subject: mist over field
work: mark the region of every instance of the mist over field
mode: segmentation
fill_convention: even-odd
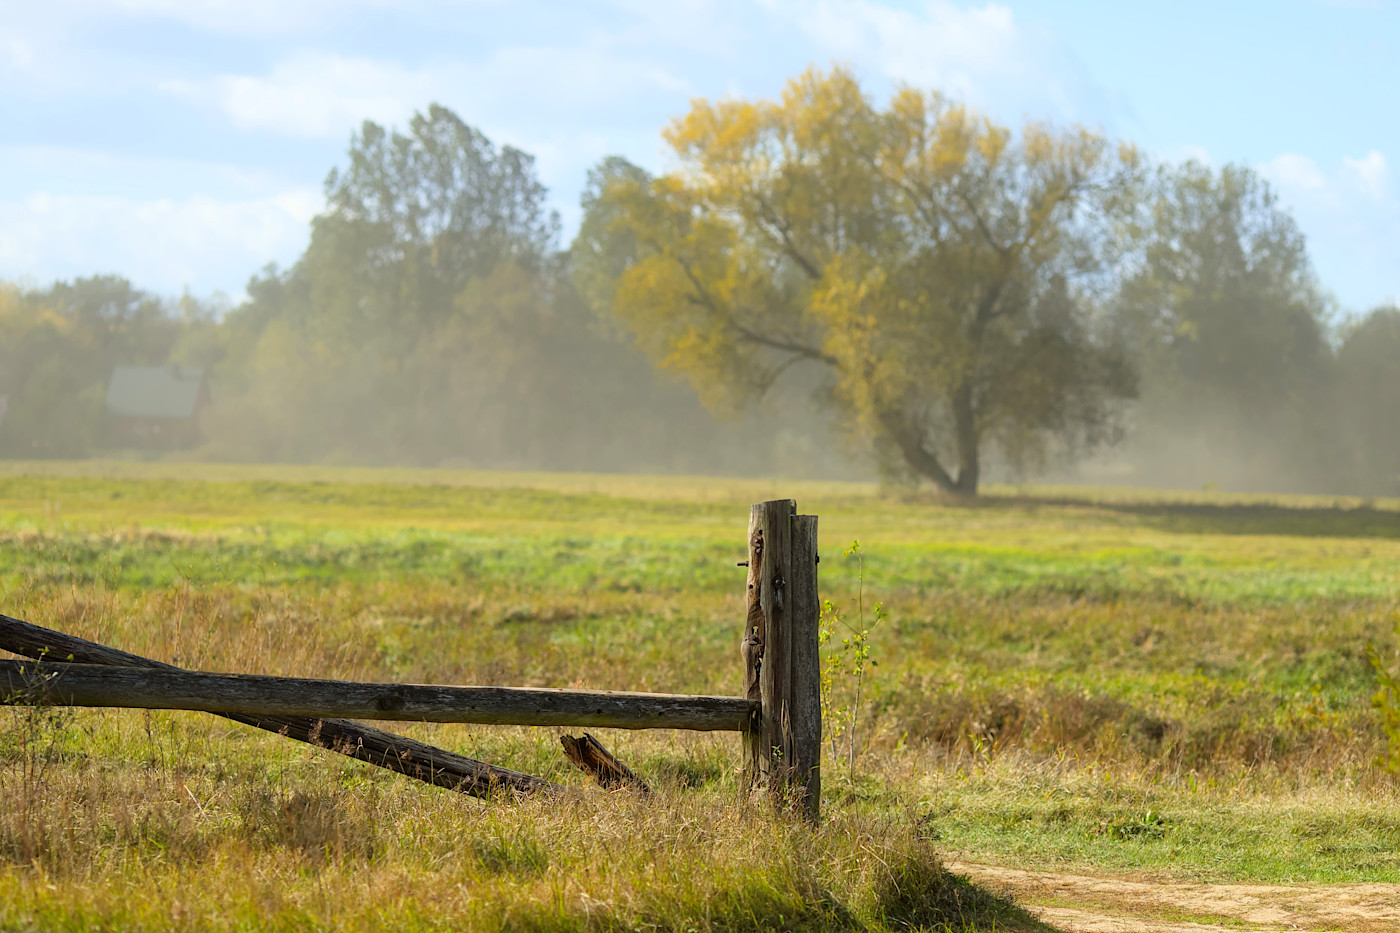
[[[238,303],[154,294],[115,274],[40,285],[0,284],[0,456],[17,460],[124,456],[197,460],[870,479],[968,494],[986,482],[1046,481],[1257,491],[1394,495],[1400,490],[1400,309],[1390,306],[1343,318],[1314,271],[1303,236],[1264,178],[1248,167],[1150,161],[1129,145],[1071,126],[1002,127],[936,92],[899,92],[886,108],[839,68],[795,78],[783,103],[697,103],[666,134],[684,170],[659,177],[615,156],[590,172],[578,235],[566,243],[531,154],[494,142],[446,108],[432,104],[399,128],[365,122],[325,183],[326,209],[312,221],[309,245],[293,266],[255,271]],[[913,152],[900,135],[913,107],[922,126],[966,140],[956,152]],[[824,105],[848,123],[880,127],[861,138],[801,134]],[[762,161],[781,138],[804,150],[789,166]],[[845,146],[881,168],[868,178],[844,169]],[[919,176],[953,160],[957,176]]]

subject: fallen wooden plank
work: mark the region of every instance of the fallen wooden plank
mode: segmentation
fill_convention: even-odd
[[[254,716],[219,711],[216,715],[351,757],[433,785],[484,798],[503,789],[518,793],[561,792],[564,787],[531,775],[496,766],[411,739],[348,720],[318,717],[282,716]],[[116,667],[181,671],[177,667],[0,614],[0,649],[43,662],[43,671],[59,667],[61,662]]]
[[[35,678],[33,662],[0,661],[0,695],[30,691],[30,702],[53,705],[190,710],[261,716],[291,716],[543,726],[588,726],[638,729],[667,728],[705,731],[738,731],[746,724],[754,704],[745,698],[509,687],[391,684],[144,668],[121,668],[73,663],[50,666],[45,678]]]
[[[591,734],[585,733],[580,737],[561,735],[560,740],[566,755],[577,767],[594,777],[601,786],[608,789],[625,786],[629,786],[640,791],[645,796],[650,796],[651,791],[648,785],[637,776]]]

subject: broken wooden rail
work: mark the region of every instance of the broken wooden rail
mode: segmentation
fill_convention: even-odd
[[[502,790],[526,794],[562,790],[563,786],[528,774],[487,763],[353,721],[322,717],[258,717],[219,711],[215,715],[369,763],[433,785],[484,798]],[[50,670],[69,662],[116,667],[180,671],[180,668],[0,614],[0,649],[42,662]]]
[[[566,755],[575,766],[592,776],[603,787],[609,789],[631,787],[647,798],[652,794],[650,787],[610,752],[591,734],[585,733],[580,737],[561,735],[560,741]]]
[[[495,725],[582,726],[634,729],[663,728],[702,731],[742,731],[759,704],[739,697],[485,686],[450,686],[378,683],[143,668],[119,668],[87,664],[0,660],[0,704],[12,696],[27,704],[202,711],[260,717],[275,716],[323,717]]]
[[[475,760],[367,726],[349,719],[409,720],[482,724],[736,731],[743,733],[744,788],[765,788],[779,804],[815,819],[820,801],[821,712],[818,648],[817,517],[796,515],[796,502],[785,499],[756,504],[750,510],[745,618],[741,642],[744,696],[703,696],[517,687],[388,684],[189,671],[0,615],[0,648],[31,660],[0,662],[0,702],[205,711],[316,745],[432,783],[483,797],[504,786],[524,793],[559,788],[557,784]],[[564,743],[570,758],[605,784],[645,785],[590,736]]]

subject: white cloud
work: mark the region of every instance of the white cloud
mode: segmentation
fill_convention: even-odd
[[[787,4],[786,15],[830,56],[898,82],[940,90],[1009,121],[1025,116],[1095,123],[1113,122],[1114,109],[1080,64],[1049,33],[1018,21],[1009,7],[994,3],[964,8],[946,0],[927,0],[913,10],[895,8],[870,0],[803,0]]]
[[[366,119],[387,125],[402,125],[413,112],[436,100],[455,107],[468,121],[485,127],[491,121],[509,129],[527,115],[531,124],[568,125],[581,131],[602,111],[648,92],[680,98],[691,86],[660,63],[615,54],[601,42],[574,47],[506,46],[482,61],[407,68],[394,62],[346,56],[320,51],[301,51],[279,62],[263,75],[225,74],[202,80],[169,80],[159,86],[164,93],[215,109],[238,128],[306,139],[339,138]]]
[[[1261,167],[1261,173],[1281,189],[1302,192],[1324,192],[1328,186],[1328,180],[1321,170],[1311,158],[1297,153],[1283,153]]]
[[[297,184],[283,173],[254,165],[163,155],[146,155],[67,146],[0,144],[0,200],[39,190],[60,190],[69,195],[117,194],[136,201],[159,198],[174,199],[217,190],[225,198],[260,197]]]
[[[140,17],[175,20],[207,31],[243,35],[264,35],[281,33],[300,28],[311,22],[316,14],[328,12],[331,4],[313,0],[201,0],[98,0],[89,4],[96,9],[126,17]]]
[[[63,196],[41,191],[15,202],[0,202],[0,278],[41,283],[54,279],[112,271],[129,277],[136,285],[172,294],[188,285],[201,292],[217,289],[232,293],[240,292],[250,273],[272,260],[287,264],[304,248],[309,221],[323,204],[319,193],[312,189],[292,189],[271,196],[242,200],[220,200],[200,195],[179,200],[159,199],[144,201],[108,196]]]
[[[1323,166],[1304,156],[1289,152],[1259,166],[1259,170],[1278,190],[1282,205],[1290,211],[1308,236],[1309,249],[1323,283],[1334,290],[1347,311],[1360,311],[1389,295],[1390,301],[1400,297],[1400,269],[1394,259],[1400,255],[1400,201],[1393,192],[1387,160],[1379,150],[1372,150],[1363,156],[1341,158],[1339,165]]]
[[[860,0],[819,0],[803,19],[807,33],[838,56],[875,63],[887,77],[925,86],[942,88],[959,97],[974,100],[982,95],[981,78],[1010,64],[1020,38],[1010,9],[992,4],[979,9],[961,10],[949,2],[931,2],[921,14]]]
[[[1344,158],[1343,163],[1348,173],[1363,192],[1378,200],[1388,196],[1390,189],[1389,169],[1385,157],[1377,150],[1373,150],[1360,158]]]
[[[34,52],[29,43],[20,38],[14,37],[7,37],[0,40],[0,64],[4,64],[17,70],[26,70],[34,63]]]
[[[52,15],[89,19],[94,18],[165,20],[180,23],[209,33],[249,37],[268,37],[314,31],[319,25],[359,8],[394,8],[395,0],[59,0],[45,5]]]
[[[338,136],[367,118],[382,123],[398,123],[431,99],[436,82],[430,74],[389,63],[309,51],[280,62],[266,76],[222,75],[203,81],[167,81],[160,88],[173,96],[212,104],[239,128],[268,131],[298,138],[324,138]]]
[[[457,76],[470,79],[493,95],[513,94],[537,107],[581,106],[596,110],[624,100],[626,96],[657,91],[677,95],[690,92],[692,85],[666,65],[646,55],[628,54],[612,47],[610,42],[596,38],[592,41],[573,47],[505,46],[483,63],[461,69]]]
[[[98,19],[166,19],[217,33],[294,36],[319,46],[287,54],[269,66],[212,72],[186,68],[156,76],[142,64],[136,84],[192,104],[224,124],[255,134],[340,142],[365,119],[401,127],[413,112],[439,100],[495,140],[531,152],[570,229],[577,218],[576,195],[588,167],[605,153],[621,151],[654,168],[664,163],[658,129],[685,109],[688,98],[718,89],[691,83],[701,61],[722,62],[733,93],[772,96],[786,78],[810,62],[847,61],[866,76],[942,88],[1013,122],[1023,114],[1072,120],[1089,118],[1099,99],[1079,67],[1050,36],[1020,24],[1007,6],[991,3],[964,10],[946,0],[932,0],[912,11],[891,10],[869,0],[679,0],[674,4],[613,0],[593,15],[566,16],[574,24],[531,31],[537,43],[488,44],[485,50],[430,59],[357,57],[316,32],[318,18],[356,16],[327,0],[209,0],[71,0],[64,9],[92,9]],[[68,197],[0,204],[0,275],[52,277],[109,268],[160,288],[232,288],[268,260],[291,261],[306,241],[306,212],[291,211],[266,194],[280,182],[217,180],[193,172],[177,190],[117,185],[74,191],[53,178],[17,189],[11,199],[42,188]],[[410,22],[432,22],[441,0],[419,0],[404,15]],[[72,177],[110,179],[111,172],[73,169]],[[353,0],[358,7],[382,0]]]
[[[1179,144],[1154,155],[1164,162],[1177,163],[1192,161],[1208,167],[1214,167],[1215,163],[1210,152],[1206,147],[1195,144]]]

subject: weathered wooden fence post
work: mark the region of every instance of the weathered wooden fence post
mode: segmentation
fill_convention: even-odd
[[[745,696],[760,699],[758,719],[744,735],[745,787],[764,785],[778,802],[789,801],[809,818],[815,818],[819,811],[821,731],[818,631],[820,606],[817,591],[817,516],[797,516],[795,501],[784,498],[751,506],[745,632],[742,649],[745,665]]]
[[[791,692],[794,779],[800,789],[800,800],[805,814],[813,820],[818,816],[821,792],[820,765],[822,742],[819,641],[820,607],[817,580],[818,551],[817,516],[813,515],[794,515],[791,590],[793,611],[792,615]]]

